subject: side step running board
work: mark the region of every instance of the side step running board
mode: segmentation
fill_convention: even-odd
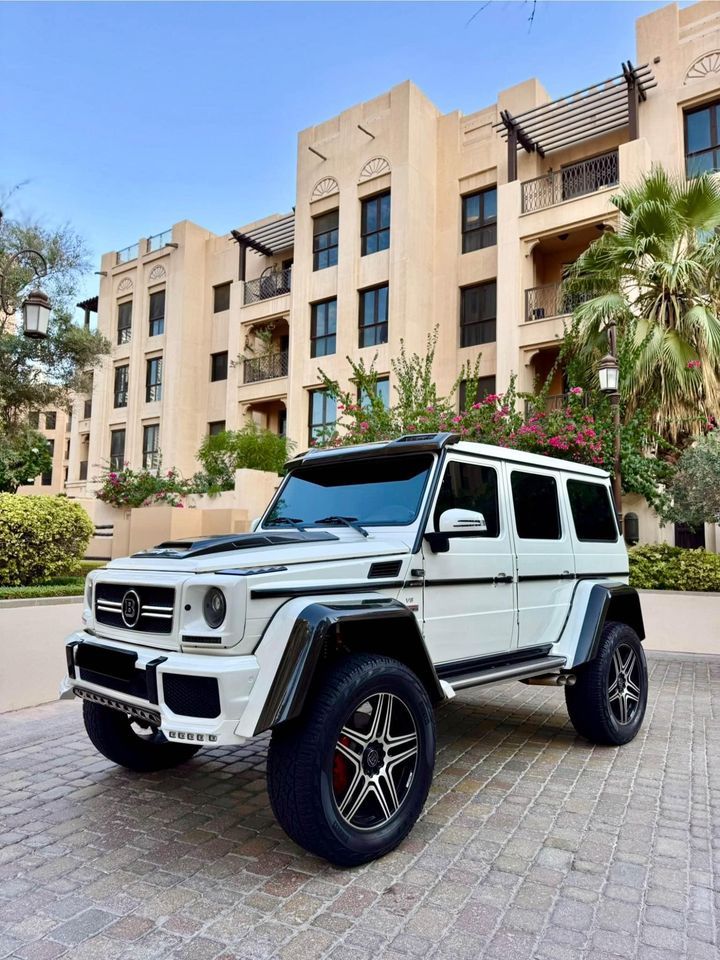
[[[446,681],[456,690],[508,679],[519,679],[544,674],[565,667],[566,657],[555,656],[542,658],[521,663],[492,667],[482,671],[474,671],[468,674],[457,676]]]

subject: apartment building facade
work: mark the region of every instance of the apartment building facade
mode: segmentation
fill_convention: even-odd
[[[440,391],[449,391],[466,363],[479,359],[482,392],[502,391],[514,375],[520,389],[529,389],[552,369],[573,303],[562,291],[562,269],[618,219],[610,199],[619,186],[633,182],[655,162],[680,173],[720,167],[720,2],[703,2],[681,9],[673,3],[638,20],[636,56],[579,92],[554,100],[534,78],[500,93],[495,103],[469,115],[442,112],[410,81],[298,134],[296,208],[218,236],[188,221],[102,258],[97,306],[98,328],[112,341],[112,353],[95,373],[92,394],[75,402],[69,450],[67,492],[75,497],[91,494],[95,475],[107,464],[171,468],[193,474],[197,447],[206,433],[239,427],[249,418],[287,436],[302,450],[337,416],[333,402],[321,391],[318,368],[350,387],[348,356],[373,361],[389,400],[393,392],[391,360],[401,348],[422,352],[428,335],[439,329],[435,376]],[[550,392],[559,399],[568,386],[558,372]]]

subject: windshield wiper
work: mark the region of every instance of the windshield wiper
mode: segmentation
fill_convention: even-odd
[[[307,523],[303,521],[299,518],[295,518],[286,516],[277,516],[267,522],[267,526],[282,525],[289,525],[297,529],[302,530],[306,529]]]
[[[367,531],[358,523],[356,517],[350,517],[334,515],[330,516],[313,521],[316,524],[334,524],[341,523],[358,532],[364,537],[368,537],[369,535]]]

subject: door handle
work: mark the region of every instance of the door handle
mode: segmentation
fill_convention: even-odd
[[[499,573],[494,579],[494,583],[513,583],[513,577],[504,573]]]

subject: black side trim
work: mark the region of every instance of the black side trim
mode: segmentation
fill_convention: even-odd
[[[159,704],[157,677],[157,669],[159,665],[167,661],[167,657],[162,656],[154,659],[146,664],[146,680],[147,696],[150,703]]]
[[[322,587],[258,587],[250,591],[251,599],[274,598],[291,598],[305,596],[315,596],[370,592],[380,589],[399,589],[404,585],[404,581],[400,580],[392,581],[376,581],[369,585],[367,581],[359,583],[339,585],[335,586],[329,585]]]
[[[76,674],[74,656],[75,648],[82,642],[78,640],[74,640],[66,645],[66,655],[68,674],[69,679],[76,679]]]
[[[635,589],[625,584],[596,584],[591,589],[582,626],[580,632],[573,662],[573,667],[591,660],[595,657],[606,619],[615,620],[626,623],[633,628],[642,641],[645,637],[645,633],[639,597]]]
[[[517,664],[538,659],[546,656],[552,648],[552,644],[548,644],[507,651],[498,654],[455,661],[450,661],[436,665],[437,674],[441,679],[450,680],[456,676],[465,675],[473,672]]]
[[[477,585],[488,584],[492,584],[501,578],[488,577],[480,577],[476,578],[465,578],[447,579],[425,580],[425,587],[468,585],[472,584]],[[512,577],[510,577],[507,582],[512,582]],[[501,579],[506,582],[504,578]]]
[[[517,577],[519,582],[561,580],[577,580],[600,579],[619,576],[628,577],[628,571],[615,571],[613,572],[583,573],[579,574],[571,573],[534,575],[521,575]]]
[[[440,701],[444,696],[414,615],[403,605],[393,599],[380,604],[364,605],[314,603],[306,607],[295,622],[254,732],[257,734],[300,715],[323,654],[329,652],[326,645],[333,640],[338,625],[342,624],[348,634],[363,636],[362,646],[357,649],[368,649],[367,645],[377,634],[381,623],[393,623],[392,639],[398,643],[395,649],[387,642],[387,636],[379,637],[384,653],[397,656],[412,667],[426,686],[433,700]]]

